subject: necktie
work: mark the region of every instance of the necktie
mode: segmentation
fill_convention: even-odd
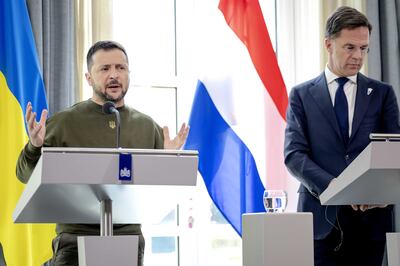
[[[334,109],[339,126],[344,143],[347,145],[349,138],[349,130],[348,109],[348,104],[346,96],[344,92],[344,86],[347,82],[349,78],[343,77],[341,77],[336,79],[339,85],[337,90],[336,93],[335,98]]]

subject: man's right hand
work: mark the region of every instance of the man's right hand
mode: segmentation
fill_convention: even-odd
[[[37,123],[36,118],[37,114],[34,112],[32,112],[32,105],[29,101],[26,108],[26,112],[25,116],[28,129],[29,139],[32,145],[36,147],[41,147],[43,146],[46,130],[45,124],[48,112],[45,108],[41,114],[40,121],[38,122]]]

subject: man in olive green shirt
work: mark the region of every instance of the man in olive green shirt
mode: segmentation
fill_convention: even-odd
[[[87,69],[86,78],[93,91],[91,99],[78,103],[66,110],[55,114],[46,121],[47,115],[47,110],[42,111],[39,123],[36,119],[36,113],[32,112],[32,107],[29,102],[26,111],[26,118],[29,137],[29,141],[21,152],[17,164],[17,176],[21,182],[27,183],[32,172],[41,155],[41,147],[90,147],[103,148],[116,147],[116,139],[115,114],[103,114],[102,105],[108,101],[112,101],[115,105],[120,114],[121,123],[120,146],[124,148],[155,149],[179,149],[185,142],[189,129],[184,123],[175,139],[170,139],[167,127],[161,128],[148,116],[124,104],[124,97],[129,87],[129,63],[125,49],[118,43],[110,41],[101,41],[94,44],[89,50],[87,56]],[[53,252],[52,265],[78,265],[77,236],[82,235],[99,235],[100,225],[88,224],[57,224],[56,230],[57,235],[53,242]],[[139,235],[138,265],[143,265],[144,241],[140,224],[126,224],[122,225],[114,225],[114,235]]]

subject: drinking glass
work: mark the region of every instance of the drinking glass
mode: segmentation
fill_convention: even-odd
[[[287,195],[286,191],[282,190],[268,190],[268,189],[264,191],[263,200],[264,206],[267,213],[283,213],[287,205]]]

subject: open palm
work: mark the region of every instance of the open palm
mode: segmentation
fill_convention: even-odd
[[[174,139],[171,139],[169,134],[169,130],[168,127],[164,127],[163,129],[164,141],[164,149],[171,149],[176,150],[181,148],[185,142],[189,132],[189,126],[185,126],[187,125],[184,123],[183,123],[178,133],[175,137]]]
[[[29,139],[32,145],[36,147],[40,147],[43,146],[46,131],[45,124],[48,112],[45,108],[41,114],[40,120],[38,123],[36,120],[37,115],[36,113],[32,111],[32,106],[30,102],[28,102],[28,104],[26,108],[26,114],[25,116],[28,129]]]

